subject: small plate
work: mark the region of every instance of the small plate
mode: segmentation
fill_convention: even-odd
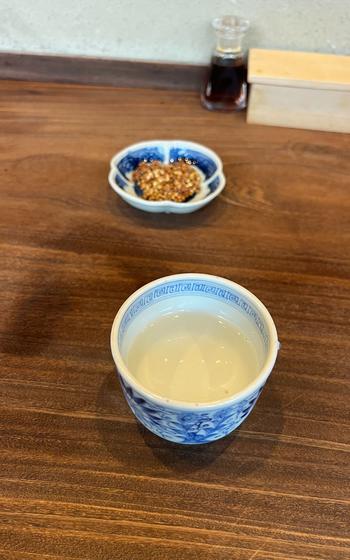
[[[155,140],[134,144],[117,153],[110,162],[109,184],[118,195],[129,204],[141,210],[155,213],[159,212],[174,213],[189,213],[199,209],[207,204],[217,196],[223,189],[225,185],[222,162],[215,152],[200,144],[179,140],[168,141],[164,140]],[[166,164],[180,159],[185,159],[195,166],[201,177],[200,191],[187,202],[157,201],[144,200],[132,179],[132,174],[141,161],[159,161]]]

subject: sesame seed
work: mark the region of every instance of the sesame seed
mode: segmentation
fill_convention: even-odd
[[[176,202],[184,202],[190,197],[199,192],[200,188],[201,178],[198,172],[188,160],[180,160],[167,164],[163,164],[158,161],[152,161],[150,162],[142,161],[138,166],[133,173],[133,180],[138,185],[142,192],[142,197],[147,200],[152,200],[157,201],[168,200]]]

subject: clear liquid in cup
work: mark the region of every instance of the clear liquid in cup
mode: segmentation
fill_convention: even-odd
[[[255,347],[246,335],[224,318],[197,311],[184,311],[163,315],[147,325],[145,329],[136,337],[129,350],[126,360],[128,369],[144,388],[160,396],[171,399],[187,402],[205,403],[227,398],[242,390],[257,377],[260,367],[260,361]]]

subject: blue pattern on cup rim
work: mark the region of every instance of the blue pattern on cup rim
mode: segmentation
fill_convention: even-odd
[[[219,287],[214,281],[206,280],[197,281],[193,279],[187,278],[183,280],[167,281],[160,287],[150,288],[139,296],[128,308],[125,312],[120,327],[118,337],[118,344],[121,346],[124,335],[128,327],[138,314],[157,302],[163,299],[168,299],[180,295],[188,295],[192,297],[203,296],[211,298],[228,303],[240,310],[253,320],[259,331],[266,348],[269,343],[269,336],[266,330],[264,322],[257,308],[251,303],[232,289]]]

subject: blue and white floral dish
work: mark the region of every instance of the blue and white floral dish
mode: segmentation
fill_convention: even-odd
[[[156,140],[137,143],[126,148],[115,155],[110,163],[109,183],[113,190],[124,200],[131,205],[141,210],[157,213],[161,212],[172,213],[189,213],[199,209],[207,204],[220,194],[225,185],[222,162],[215,152],[204,146],[193,142],[178,140]],[[189,160],[202,177],[200,191],[187,202],[157,201],[150,201],[142,198],[142,194],[132,179],[132,174],[141,161],[159,161],[166,164],[181,159]]]
[[[227,435],[238,427],[252,410],[274,366],[279,348],[277,333],[273,320],[267,309],[256,296],[238,284],[223,278],[204,274],[186,273],[161,278],[144,286],[131,295],[120,308],[113,323],[111,334],[111,349],[125,397],[131,409],[139,421],[153,433],[170,441],[185,444],[198,444],[211,442]],[[205,311],[210,310],[220,316],[229,317],[242,325],[261,354],[261,369],[250,384],[244,387],[240,392],[218,401],[205,403],[187,402],[176,401],[151,392],[140,384],[126,365],[125,354],[137,332],[150,322],[173,309],[192,307]]]

